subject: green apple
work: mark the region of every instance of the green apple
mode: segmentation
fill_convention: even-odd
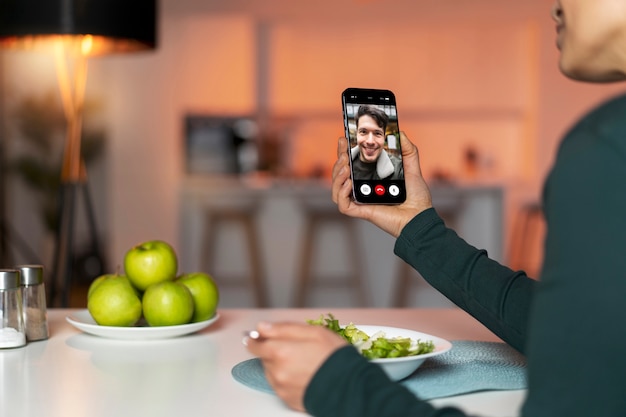
[[[125,273],[136,288],[143,292],[151,285],[161,282],[175,279],[177,272],[178,264],[176,252],[168,243],[158,240],[152,240],[137,245],[126,252],[124,260],[124,267]]]
[[[206,273],[200,272],[182,274],[176,281],[186,286],[190,291],[194,301],[194,313],[192,318],[192,322],[197,322],[207,320],[211,318],[215,315],[219,301],[219,289],[212,277]]]
[[[95,279],[91,293],[88,297],[87,306],[90,313],[98,325],[108,326],[117,326],[126,327],[135,325],[142,315],[142,303],[135,289],[127,277],[123,275],[106,275]]]
[[[87,298],[88,299],[89,299],[91,295],[98,286],[106,279],[110,277],[115,276],[114,274],[106,274],[100,276],[93,280],[88,289]]]
[[[192,295],[186,286],[174,281],[166,281],[150,285],[143,294],[142,302],[143,310],[143,315],[147,323],[151,326],[166,326],[186,324],[190,322],[194,311],[194,305]]]

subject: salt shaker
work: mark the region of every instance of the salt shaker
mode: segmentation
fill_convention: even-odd
[[[20,284],[19,271],[14,269],[0,269],[0,348],[12,348],[24,346],[26,343],[26,339],[23,315],[22,301]]]
[[[24,323],[27,341],[34,341],[47,339],[49,336],[47,317],[46,299],[45,286],[43,278],[43,266],[39,265],[22,265],[15,267],[20,273],[20,278],[22,290],[22,298]]]

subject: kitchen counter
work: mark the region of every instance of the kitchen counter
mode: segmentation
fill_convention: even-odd
[[[180,262],[183,271],[201,270],[204,213],[214,207],[233,207],[251,205],[257,207],[257,219],[262,257],[270,291],[271,307],[290,307],[294,285],[297,278],[301,247],[304,243],[304,228],[307,207],[312,206],[337,212],[330,195],[330,182],[323,180],[287,180],[260,178],[238,180],[233,178],[189,177],[183,182],[180,195],[181,213]],[[502,261],[504,257],[504,187],[498,184],[432,184],[431,189],[434,206],[459,235],[475,246],[487,250],[491,258]],[[389,307],[394,283],[393,277],[400,268],[400,261],[393,253],[394,239],[373,225],[357,219],[360,252],[363,256],[363,267],[370,290],[371,305],[377,307]],[[327,275],[340,274],[346,269],[346,249],[338,230],[322,231],[315,267]],[[242,259],[245,255],[239,230],[226,228],[218,249],[219,269],[209,272],[218,275],[224,270],[246,273]],[[427,286],[423,286],[419,306],[450,306],[446,300]],[[350,296],[336,291],[319,296],[326,305],[353,306]],[[233,295],[232,303],[225,292],[225,306],[242,307],[251,305],[243,294]]]

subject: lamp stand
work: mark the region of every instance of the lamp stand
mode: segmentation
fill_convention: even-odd
[[[0,180],[0,265],[8,265],[10,260],[8,244],[10,236],[6,225],[6,176],[4,172],[0,172],[1,175]],[[3,57],[0,54],[0,166],[2,170],[6,166],[4,128],[4,97],[3,93],[4,81],[3,73],[4,67]]]
[[[87,187],[87,173],[81,154],[81,137],[85,89],[87,73],[87,59],[80,51],[82,39],[74,40],[65,40],[56,44],[56,63],[58,80],[65,114],[67,122],[67,131],[65,141],[59,193],[59,220],[55,240],[53,267],[50,283],[49,297],[51,306],[69,307],[69,298],[73,282],[75,257],[74,240],[76,217],[76,208],[79,192],[84,195],[93,242],[97,242],[96,236],[97,230],[92,206]]]

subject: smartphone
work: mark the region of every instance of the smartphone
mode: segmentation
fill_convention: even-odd
[[[349,156],[353,190],[353,198],[355,202],[363,204],[400,204],[406,200],[406,194],[398,118],[395,95],[389,90],[357,88],[347,88],[342,94],[343,117],[345,133],[349,145],[347,151]]]

